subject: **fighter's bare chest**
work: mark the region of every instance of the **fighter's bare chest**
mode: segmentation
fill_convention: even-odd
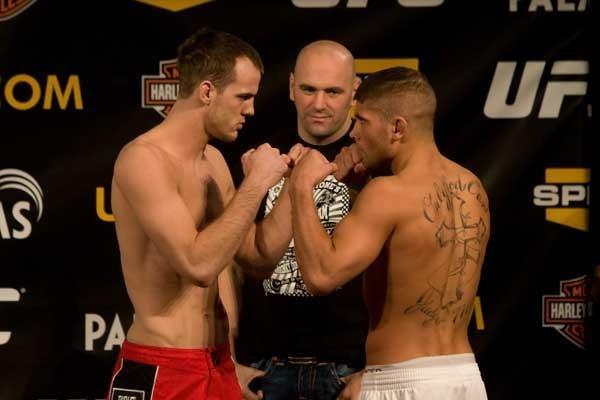
[[[207,162],[200,165],[192,166],[184,169],[178,186],[178,190],[184,203],[190,212],[198,228],[210,222],[219,216],[223,212],[224,206],[224,196],[225,190],[222,177]]]

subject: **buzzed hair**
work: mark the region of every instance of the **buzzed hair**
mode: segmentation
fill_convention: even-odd
[[[356,77],[356,74],[353,55],[347,47],[340,43],[332,40],[324,39],[311,42],[306,45],[298,52],[294,66],[294,71],[295,73],[298,64],[302,57],[311,52],[322,50],[321,51],[327,50],[329,52],[336,51],[348,58],[350,65],[352,77]]]
[[[432,129],[437,105],[436,95],[426,76],[422,73],[414,69],[403,67],[393,67],[370,74],[359,87],[355,96],[356,101],[360,103],[368,103],[382,112],[387,119],[392,118],[396,113],[407,117],[411,117],[425,124],[424,127]]]
[[[216,31],[208,28],[202,28],[186,39],[178,48],[177,64],[179,71],[179,78],[180,84],[179,95],[182,99],[189,97],[199,83],[205,80],[209,80],[219,89],[228,85],[234,78],[234,70],[237,58],[247,57],[261,73],[264,73],[264,67],[260,55],[252,46],[243,40],[227,32]]]

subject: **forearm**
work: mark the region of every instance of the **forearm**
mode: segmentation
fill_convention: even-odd
[[[228,266],[232,263],[233,257],[248,233],[250,227],[254,220],[264,193],[259,186],[245,180],[222,214],[203,229],[199,231],[194,240],[190,262],[193,268],[203,268],[201,274],[206,282],[211,282]]]
[[[291,196],[292,208],[292,219],[296,258],[305,284],[313,294],[327,294],[330,290],[330,279],[331,273],[328,269],[329,261],[334,257],[335,249],[329,236],[320,221],[313,201],[312,190],[294,190]]]
[[[291,204],[290,196],[287,181],[283,187],[270,213],[261,221],[256,224],[256,229],[252,232],[254,236],[249,238],[247,247],[239,252],[237,260],[251,269],[256,274],[267,274],[271,272],[275,264],[282,258],[292,239],[292,227]]]

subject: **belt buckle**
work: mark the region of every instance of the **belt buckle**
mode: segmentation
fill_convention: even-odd
[[[295,365],[312,365],[317,364],[318,360],[317,357],[307,356],[288,356],[286,361],[290,364]]]

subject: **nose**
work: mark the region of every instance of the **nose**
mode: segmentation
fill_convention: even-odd
[[[255,112],[254,107],[254,99],[249,99],[245,105],[242,110],[242,115],[247,116],[253,116]]]
[[[358,127],[356,122],[352,130],[350,131],[349,135],[356,143],[358,140]]]
[[[313,102],[313,107],[317,110],[323,110],[325,107],[325,95],[324,91],[318,90],[315,94]]]

